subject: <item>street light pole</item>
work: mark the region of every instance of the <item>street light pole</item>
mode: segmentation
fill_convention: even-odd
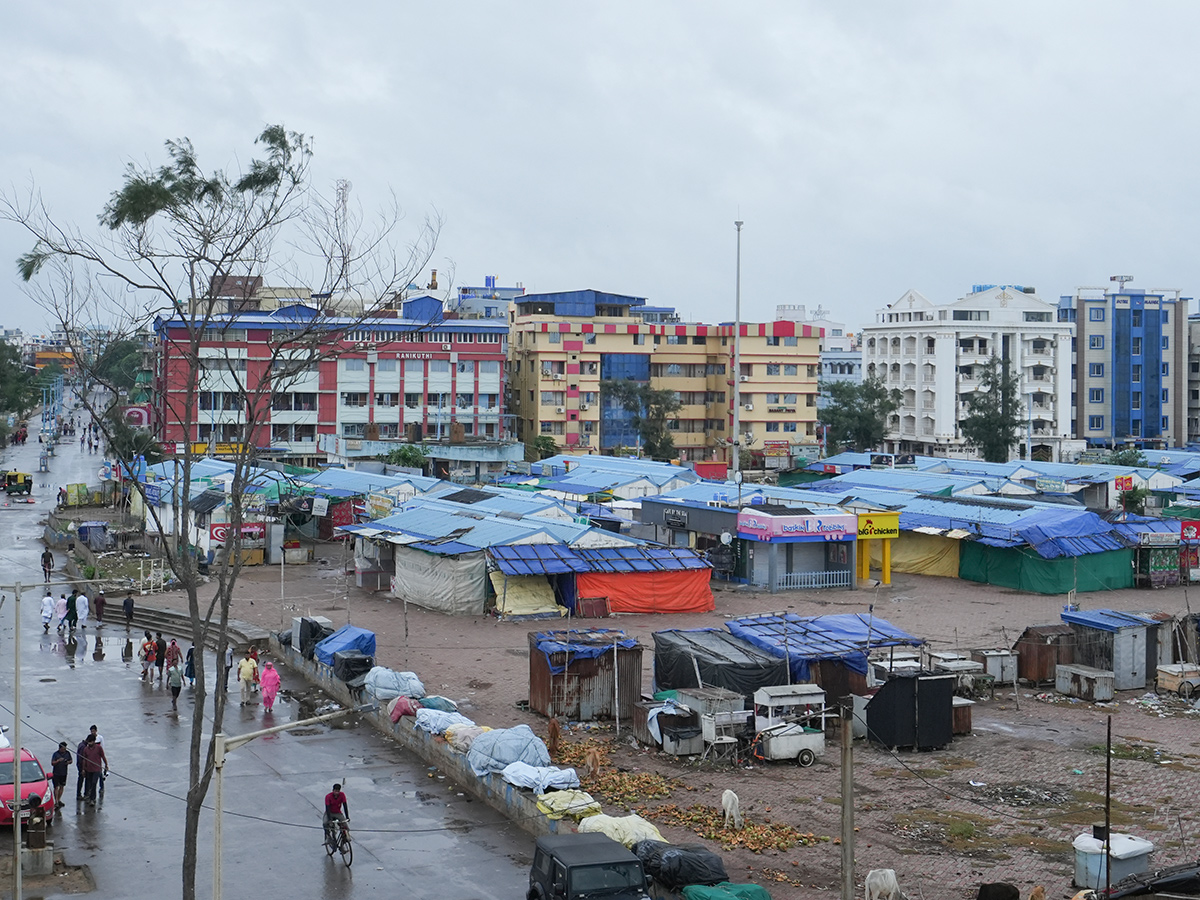
[[[222,840],[223,782],[223,770],[226,754],[259,737],[323,722],[353,713],[367,711],[376,707],[375,703],[344,709],[302,720],[244,734],[229,738],[222,731],[214,736],[214,752],[213,761],[216,777],[214,821],[213,866],[213,900],[222,900],[221,869]]]
[[[733,362],[733,393],[732,444],[733,452],[732,469],[734,473],[734,480],[740,482],[740,376],[740,337],[741,315],[740,280],[740,258],[741,232],[744,222],[737,219],[734,223],[737,232],[736,253],[735,312]]]
[[[13,829],[13,900],[22,900],[21,844],[21,823],[20,814],[22,803],[21,768],[21,680],[20,676],[21,636],[20,604],[22,589],[21,582],[14,583],[14,652],[15,674],[14,683],[13,760],[13,801],[12,805]]]

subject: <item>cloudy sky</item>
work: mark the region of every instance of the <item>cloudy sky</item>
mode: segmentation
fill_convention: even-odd
[[[786,2],[429,3],[83,2],[9,4],[1,33],[0,189],[20,192],[35,184],[58,217],[90,228],[127,162],[160,162],[163,139],[190,136],[206,168],[237,165],[264,124],[277,122],[314,137],[314,179],[323,190],[343,177],[368,211],[392,190],[415,223],[431,209],[446,220],[433,264],[462,284],[480,284],[487,273],[535,292],[589,288],[639,295],[705,322],[733,317],[736,218],[742,218],[743,318],[773,318],[776,303],[822,304],[856,328],[911,287],[942,303],[963,295],[974,282],[1032,284],[1047,300],[1118,273],[1135,275],[1134,286],[1200,290],[1200,256],[1195,251],[1197,92],[1194,48],[1200,5],[1186,2]],[[21,293],[12,262],[30,243],[14,226],[0,222],[0,325],[41,332],[49,322]]]

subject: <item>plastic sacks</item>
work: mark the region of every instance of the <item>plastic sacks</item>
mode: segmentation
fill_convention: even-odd
[[[552,788],[566,789],[580,787],[580,782],[574,768],[560,769],[552,766],[540,767],[531,766],[521,761],[516,761],[504,767],[501,773],[504,780],[519,787],[530,788],[541,794]]]
[[[442,734],[450,725],[475,725],[473,721],[457,713],[450,713],[431,709],[421,708],[416,711],[416,717],[415,727],[433,734]]]
[[[451,725],[446,728],[445,737],[448,744],[454,749],[464,754],[468,752],[475,739],[481,734],[492,729],[486,726],[474,725]]]
[[[601,813],[601,805],[587,792],[580,790],[559,790],[539,795],[537,803],[538,809],[549,818],[558,820],[568,816],[577,820]]]
[[[652,841],[638,841],[631,849],[640,860],[646,873],[667,889],[674,891],[691,884],[712,885],[728,881],[728,875],[720,856],[702,845],[674,845]]]
[[[583,833],[602,833],[627,847],[627,848],[640,841],[650,840],[665,843],[663,836],[652,823],[635,814],[620,817],[616,817],[600,814],[584,818],[579,824],[577,831]]]
[[[396,672],[385,667],[376,666],[367,673],[364,685],[367,695],[379,701],[387,701],[399,696],[421,698],[425,696],[425,689],[419,678],[413,672]]]
[[[528,725],[522,724],[511,728],[493,730],[477,736],[468,753],[468,762],[476,776],[480,776],[490,772],[499,772],[512,762],[521,761],[533,766],[549,766],[551,761],[544,742],[535,735]]]
[[[388,711],[390,719],[394,723],[398,722],[401,717],[406,716],[415,716],[417,710],[421,709],[421,702],[405,696],[400,696],[393,699],[388,706]]]

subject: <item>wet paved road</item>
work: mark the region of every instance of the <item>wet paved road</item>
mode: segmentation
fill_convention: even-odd
[[[524,897],[532,838],[366,726],[331,727],[322,725],[258,739],[232,753],[226,761],[223,878],[225,896],[357,897],[472,898]],[[88,864],[98,885],[94,897],[179,896],[187,754],[192,712],[189,690],[185,686],[178,713],[171,712],[169,690],[139,682],[137,661],[123,662],[124,625],[92,629],[72,647],[53,633],[44,636],[39,622],[41,519],[52,506],[59,482],[93,479],[101,458],[65,444],[51,464],[52,474],[35,474],[35,505],[14,504],[0,508],[0,583],[29,585],[21,603],[23,743],[46,764],[58,741],[67,739],[73,751],[91,724],[98,724],[113,771],[103,800],[93,808],[74,801],[74,771],[50,837],[70,865]],[[335,780],[346,785],[356,849],[353,868],[327,858],[322,848],[319,820],[323,797]],[[306,689],[302,681],[284,672],[284,691],[273,716],[264,716],[260,706],[227,709],[225,731],[232,736],[311,715],[286,693]],[[11,723],[13,687],[13,596],[0,610],[0,722]],[[212,815],[202,817],[197,886],[200,897],[212,895]],[[0,467],[35,471],[39,449],[33,434],[29,446],[0,450]],[[11,846],[11,832],[0,828],[0,854]]]

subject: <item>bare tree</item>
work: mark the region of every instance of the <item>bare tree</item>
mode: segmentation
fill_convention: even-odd
[[[87,412],[107,431],[106,411],[117,391],[97,365],[107,346],[154,331],[165,345],[159,365],[170,365],[187,390],[166,395],[161,415],[181,426],[186,436],[177,459],[169,520],[155,503],[145,503],[152,524],[162,537],[163,558],[187,596],[192,638],[196,646],[215,645],[219,672],[227,645],[231,602],[242,562],[243,493],[254,477],[255,449],[262,441],[275,393],[285,391],[313,366],[337,353],[339,341],[402,297],[432,255],[442,225],[436,216],[426,217],[402,248],[395,243],[403,219],[395,199],[368,228],[361,210],[350,203],[350,183],[338,182],[332,200],[320,197],[309,185],[311,145],[306,136],[272,125],[256,139],[260,152],[243,171],[203,173],[188,139],[166,142],[167,162],[155,169],[130,165],[99,217],[100,228],[93,233],[55,219],[34,187],[21,196],[0,196],[0,217],[27,229],[35,245],[17,263],[33,297],[49,312],[70,343]],[[193,464],[200,451],[194,444],[202,390],[236,395],[241,419],[233,441],[227,550],[211,571],[211,583],[200,575],[188,516]],[[270,346],[270,358],[251,368],[212,348],[233,337],[248,296],[230,288],[265,277],[313,286],[312,300],[301,300]],[[183,897],[194,900],[199,816],[212,779],[213,739],[203,740],[210,695],[202,652],[195,659],[197,685],[189,751],[189,782],[183,840]],[[212,694],[212,734],[222,731],[226,693]],[[131,485],[147,500],[144,484]]]

